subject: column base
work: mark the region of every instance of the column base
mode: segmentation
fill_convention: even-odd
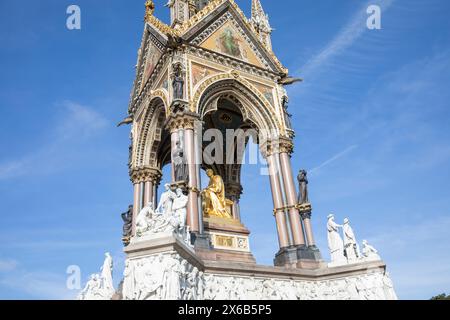
[[[311,247],[303,246],[283,248],[276,254],[274,261],[274,265],[278,267],[282,267],[304,269],[318,269],[324,266],[324,262],[322,261],[322,257],[319,249],[315,246],[309,246]]]

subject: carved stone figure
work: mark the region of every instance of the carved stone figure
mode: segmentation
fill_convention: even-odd
[[[204,202],[204,214],[207,216],[225,218],[232,219],[231,215],[228,211],[226,206],[225,193],[225,187],[222,178],[218,175],[214,175],[213,170],[209,169],[205,172],[210,179],[208,187],[202,191]]]
[[[175,100],[179,99],[183,99],[184,95],[184,81],[182,68],[180,64],[178,64],[174,66],[173,80],[172,82],[173,90],[173,96]]]
[[[204,274],[203,272],[199,272],[198,276],[197,285],[197,296],[198,300],[204,300],[205,284]]]
[[[134,139],[133,130],[130,130],[130,136],[129,134],[130,141],[128,157],[128,167],[131,168],[132,164],[133,151]]]
[[[331,261],[334,263],[345,263],[346,261],[344,254],[344,248],[343,241],[338,231],[342,226],[335,223],[333,213],[328,216],[327,230],[328,232],[328,245],[331,257]]]
[[[123,300],[132,300],[136,297],[134,296],[135,288],[135,281],[134,268],[133,264],[131,264],[129,260],[126,260],[125,265],[124,274],[123,272],[124,278],[122,289],[122,294]]]
[[[176,197],[173,202],[173,206],[172,208],[174,217],[178,220],[178,226],[180,229],[185,228],[186,224],[188,197],[182,193],[182,191],[179,187],[176,191]]]
[[[96,296],[95,298],[95,293],[101,288],[100,278],[98,274],[94,274],[92,275],[91,275],[85,287],[80,293],[77,298],[77,300],[97,300]]]
[[[105,259],[103,265],[101,269],[101,278],[103,286],[103,287],[107,292],[111,292],[111,295],[114,294],[115,290],[113,286],[113,279],[112,275],[113,269],[113,263],[112,258],[109,252],[105,253]]]
[[[77,298],[79,300],[111,300],[115,292],[113,285],[112,275],[113,267],[112,256],[108,253],[106,253],[104,262],[100,274],[95,274],[91,275],[90,279],[86,285]]]
[[[365,259],[369,261],[372,261],[381,260],[381,258],[378,253],[378,252],[373,246],[369,245],[368,241],[367,240],[363,240],[363,246],[362,253]]]
[[[154,212],[153,209],[153,204],[154,203],[150,202],[140,211],[136,219],[136,234],[139,236],[145,233],[150,228],[149,221],[149,220]]]
[[[299,189],[298,203],[301,204],[309,203],[308,191],[308,187],[307,172],[304,170],[300,170],[298,177]]]
[[[354,261],[358,259],[360,255],[358,246],[355,235],[351,226],[350,227],[349,219],[345,217],[344,222],[343,228],[344,240],[344,245],[346,256],[349,261]]]
[[[281,103],[284,111],[285,117],[286,125],[288,129],[292,129],[292,121],[291,123],[292,114],[290,114],[288,110],[289,106],[289,99],[286,91],[283,86],[284,95],[282,96]]]
[[[175,179],[177,182],[182,181],[188,182],[188,170],[185,157],[183,147],[182,149],[180,141],[176,141],[176,145],[175,150],[174,150],[172,159],[174,167],[175,175]]]
[[[136,236],[130,241],[135,242],[158,234],[174,232],[176,234],[189,246],[191,246],[190,239],[190,231],[186,225],[188,197],[184,195],[181,189],[177,189],[176,193],[173,193],[166,185],[167,191],[163,195],[159,208],[163,208],[163,213],[157,214],[153,209],[153,204],[150,203],[140,211],[136,220]]]
[[[183,295],[183,299],[186,300],[198,300],[198,294],[197,287],[200,280],[199,279],[199,273],[198,268],[194,267],[192,271],[187,273],[186,278],[185,287],[182,289],[184,293]]]
[[[180,263],[176,255],[171,255],[167,260],[165,271],[165,277],[163,277],[164,283],[164,293],[163,300],[179,300],[181,297],[181,285],[180,280],[182,272],[181,268]]]
[[[124,223],[123,226],[123,232],[122,239],[125,246],[129,244],[130,238],[132,234],[132,226],[133,220],[132,222],[133,214],[133,207],[131,204],[128,208],[128,211],[121,214],[122,219]]]
[[[160,201],[156,210],[156,212],[162,214],[166,214],[166,215],[172,212],[172,207],[173,201],[176,195],[175,194],[170,188],[170,184],[165,184],[165,191],[161,196]]]

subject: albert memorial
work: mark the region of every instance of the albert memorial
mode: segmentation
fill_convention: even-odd
[[[272,50],[272,29],[268,16],[259,0],[251,0],[251,17],[247,17],[233,0],[170,0],[167,5],[170,15],[170,26],[154,16],[155,6],[151,0],[145,3],[145,25],[137,58],[136,73],[128,109],[119,125],[130,128],[129,156],[129,175],[134,196],[123,208],[131,204],[123,215],[123,241],[125,257],[123,278],[113,283],[113,257],[106,252],[101,270],[89,278],[78,295],[78,300],[397,300],[397,295],[381,252],[353,228],[352,218],[326,213],[327,225],[319,230],[313,228],[314,204],[308,192],[310,175],[291,161],[295,134],[291,122],[303,120],[293,118],[288,111],[289,100],[286,87],[302,81],[291,76]],[[273,216],[273,232],[278,237],[278,251],[273,253],[273,265],[258,265],[252,251],[251,231],[240,219],[250,213],[240,209],[240,200],[247,196],[241,184],[242,150],[246,149],[249,139],[255,137],[259,151],[267,164],[267,185],[271,192],[273,206],[260,214]],[[211,141],[204,138],[208,131],[221,135],[224,141],[211,152]],[[319,247],[314,239],[318,231],[327,238],[328,247]],[[170,164],[169,176],[162,185],[163,168]],[[323,258],[324,250],[331,255],[329,261]],[[234,131],[230,140],[227,134]]]

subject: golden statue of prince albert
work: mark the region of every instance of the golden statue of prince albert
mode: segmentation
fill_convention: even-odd
[[[210,217],[215,217],[231,219],[233,218],[230,213],[227,209],[227,201],[225,197],[225,188],[223,180],[220,176],[214,174],[213,170],[209,169],[205,172],[210,179],[208,187],[202,191],[204,210],[205,216]]]

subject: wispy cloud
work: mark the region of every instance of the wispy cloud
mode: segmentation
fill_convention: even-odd
[[[55,130],[49,133],[50,138],[46,141],[41,142],[42,147],[31,152],[18,159],[0,162],[0,181],[33,173],[46,173],[58,171],[63,166],[67,165],[68,161],[64,161],[67,149],[77,142],[83,141],[92,136],[107,126],[108,122],[103,116],[91,108],[72,101],[65,101],[55,107],[63,111],[61,116],[54,125]]]
[[[15,260],[11,259],[0,259],[0,273],[13,271],[14,270],[17,268],[18,264],[19,263]]]
[[[343,157],[358,147],[358,145],[353,145],[349,147],[335,155],[329,159],[325,161],[319,165],[309,170],[309,174],[311,175],[318,172],[321,169],[329,165],[334,162]]]
[[[75,298],[76,292],[68,289],[66,285],[66,276],[63,274],[58,274],[47,272],[35,272],[21,271],[8,274],[8,275],[0,279],[0,285],[9,288],[14,291],[19,292],[27,297],[37,299],[64,300],[70,300]],[[4,298],[11,299],[15,296],[13,294]]]
[[[302,74],[305,78],[318,71],[322,67],[326,65],[334,58],[346,50],[368,30],[366,24],[368,16],[366,11],[369,5],[375,4],[373,0],[371,0],[364,4],[334,38],[318,53],[313,56],[297,73]],[[381,8],[383,13],[390,7],[394,0],[383,0],[379,1],[375,1]]]
[[[67,116],[63,118],[59,125],[57,126],[56,133],[60,140],[72,139],[75,138],[79,139],[88,137],[94,134],[108,125],[108,121],[100,114],[91,108],[72,101],[64,101],[62,107],[67,111]]]
[[[10,162],[0,164],[0,180],[22,175],[25,174],[26,170],[27,163],[30,162],[25,158],[23,159],[17,160]]]

